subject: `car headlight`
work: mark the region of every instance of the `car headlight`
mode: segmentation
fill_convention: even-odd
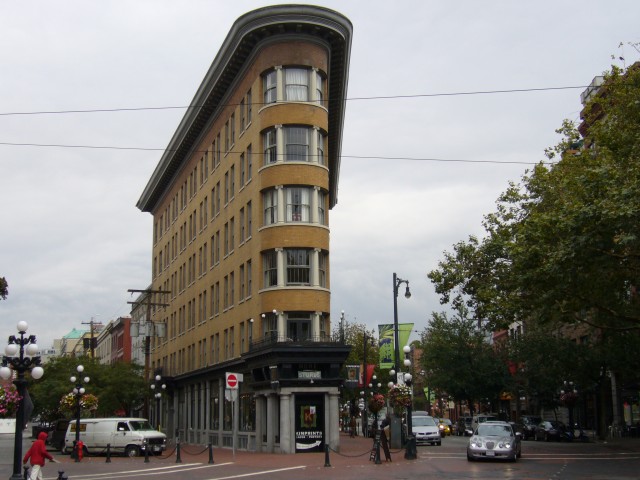
[[[473,447],[481,448],[482,446],[482,442],[479,440],[475,439],[475,440],[470,441],[470,445]]]
[[[509,442],[503,442],[499,444],[499,447],[502,448],[510,449],[511,447],[511,443]]]

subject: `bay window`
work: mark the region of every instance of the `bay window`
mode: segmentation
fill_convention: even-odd
[[[286,285],[310,285],[310,251],[307,249],[286,249]]]
[[[271,225],[277,223],[278,217],[277,212],[278,208],[277,195],[277,190],[274,189],[263,192],[264,216],[264,225]]]
[[[284,68],[285,92],[285,101],[309,101],[309,69],[301,68]]]
[[[285,189],[286,195],[286,222],[310,222],[310,196],[311,189],[300,187],[290,187]]]
[[[309,133],[310,129],[307,127],[293,127],[283,127],[284,132],[285,152],[285,161],[309,161]]]

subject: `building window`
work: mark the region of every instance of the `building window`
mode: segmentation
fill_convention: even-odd
[[[285,88],[285,100],[290,101],[309,101],[309,70],[302,68],[287,68],[284,70]]]
[[[285,161],[309,161],[309,127],[284,127],[285,153]]]
[[[316,101],[322,105],[324,100],[324,80],[322,76],[318,71],[314,72],[316,79]]]
[[[250,200],[247,204],[246,217],[246,237],[247,239],[251,238],[252,234],[252,203]]]
[[[246,179],[248,183],[252,178],[252,149],[251,145],[247,145],[246,160]]]
[[[317,138],[317,150],[316,154],[317,156],[316,160],[318,164],[323,165],[325,165],[324,146],[324,136],[320,130],[315,130],[315,134]]]
[[[276,128],[265,131],[263,135],[264,153],[264,165],[275,163],[277,160],[277,151]]]
[[[247,298],[251,296],[252,292],[252,263],[250,259],[246,264],[246,296]]]
[[[273,70],[264,75],[263,85],[264,97],[264,103],[266,104],[275,103],[277,100],[277,75],[275,70]]]
[[[247,108],[246,117],[246,124],[248,125],[251,123],[252,119],[252,93],[251,89],[247,92],[246,99],[246,110]]]
[[[307,249],[286,249],[286,285],[310,285],[310,251]]]
[[[246,126],[246,119],[245,114],[246,116],[245,103],[245,99],[243,98],[240,103],[239,107],[240,117],[240,128],[241,132],[245,130]]]
[[[267,191],[263,193],[264,212],[264,225],[271,225],[277,223],[278,220],[277,215],[277,191],[274,189]]]
[[[290,187],[285,189],[286,197],[286,222],[310,222],[310,189],[301,187]]]
[[[274,251],[265,252],[263,255],[264,275],[264,288],[270,287],[277,286],[277,253],[274,249]]]
[[[326,288],[327,284],[326,280],[327,276],[326,268],[327,266],[327,254],[324,252],[320,252],[318,258],[319,266],[318,264],[319,276],[319,286]]]
[[[327,225],[326,218],[326,209],[325,205],[326,199],[326,194],[322,191],[318,191],[318,222],[322,225]]]

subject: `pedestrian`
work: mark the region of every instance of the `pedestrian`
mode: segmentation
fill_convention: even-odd
[[[31,471],[29,476],[29,480],[43,480],[42,468],[45,464],[45,459],[49,459],[51,462],[55,461],[51,454],[48,453],[46,447],[45,442],[48,436],[48,435],[45,431],[39,433],[37,438],[26,453],[23,459],[23,464],[26,464],[30,458],[31,467]]]
[[[380,437],[381,445],[383,449],[386,461],[388,462],[392,462],[389,446],[388,437],[390,430],[390,417],[388,414],[381,423],[381,432]]]
[[[350,425],[350,437],[352,437],[353,438],[356,434],[356,428],[357,426],[355,416],[352,416],[350,422],[349,427]]]

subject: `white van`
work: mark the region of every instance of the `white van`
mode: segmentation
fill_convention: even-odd
[[[484,423],[486,421],[495,421],[499,420],[498,416],[496,414],[492,414],[488,413],[490,414],[478,414],[473,416],[472,421],[472,430],[474,433],[480,423]]]
[[[150,448],[149,453],[160,453],[166,449],[166,435],[153,429],[146,418],[127,418],[117,417],[115,418],[88,418],[80,420],[80,440],[84,445],[84,449],[86,453],[106,454],[108,444],[112,453],[123,453],[128,456],[133,457],[144,453],[146,446]],[[62,453],[71,453],[76,439],[76,420],[71,420],[68,427]]]

